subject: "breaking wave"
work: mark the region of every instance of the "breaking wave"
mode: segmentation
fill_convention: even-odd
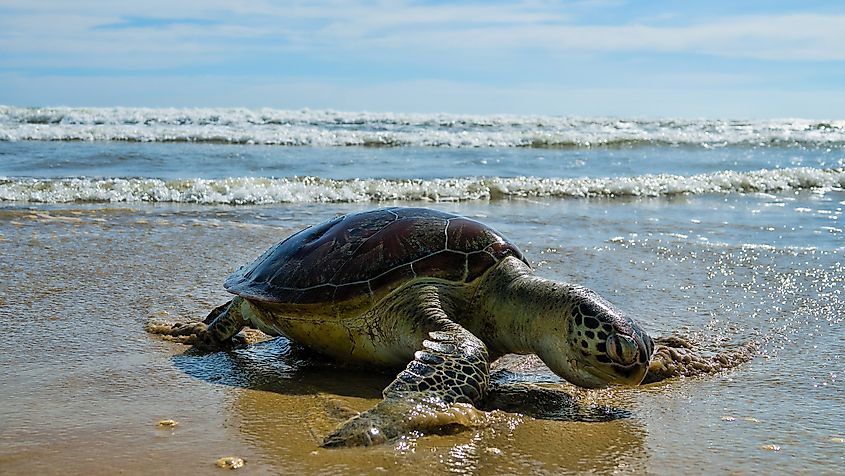
[[[649,120],[616,118],[582,118],[542,116],[364,113],[304,110],[300,111],[211,108],[201,109],[99,108],[27,108],[0,106],[0,141],[105,141],[255,144],[290,146],[439,147],[519,147],[542,148],[627,147],[643,145],[664,145],[710,147],[740,146],[771,147],[845,148],[845,121],[818,121],[799,119],[738,121],[734,120],[678,119]]]
[[[315,177],[267,178],[243,177],[220,179],[189,179],[167,180],[147,178],[0,178],[0,201],[15,201],[53,203],[86,202],[161,202],[215,204],[259,204],[325,202],[359,202],[397,200],[410,201],[441,201],[492,200],[525,197],[547,198],[626,197],[654,197],[687,194],[774,192],[811,189],[824,191],[845,189],[845,169],[790,168],[747,172],[728,171],[688,176],[663,174],[610,178],[473,177],[440,179],[360,179],[341,180]]]

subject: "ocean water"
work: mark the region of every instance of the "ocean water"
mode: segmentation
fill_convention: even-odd
[[[0,355],[0,473],[109,473],[115,469],[177,473],[216,472],[215,459],[232,454],[246,459],[245,472],[527,474],[593,472],[676,474],[773,472],[837,474],[845,464],[845,330],[845,218],[845,121],[779,120],[768,121],[429,115],[226,109],[38,108],[0,107],[0,324],[6,329],[7,347]],[[724,349],[752,340],[761,344],[755,360],[728,372],[634,388],[582,391],[560,381],[540,364],[528,360],[513,368],[514,379],[567,393],[580,406],[613,410],[611,421],[575,421],[541,401],[522,412],[496,412],[492,425],[452,435],[407,438],[381,448],[332,451],[318,449],[318,443],[349,411],[373,406],[391,376],[315,366],[298,360],[283,337],[237,351],[202,354],[146,334],[142,328],[149,319],[197,319],[227,298],[221,286],[226,275],[293,231],[339,214],[388,205],[427,206],[463,214],[491,224],[518,244],[541,276],[589,285],[637,319],[654,335],[678,334],[692,339],[703,351]],[[165,417],[180,421],[175,428],[156,427]]]

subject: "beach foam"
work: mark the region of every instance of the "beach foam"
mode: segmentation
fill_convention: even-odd
[[[168,180],[149,178],[0,178],[0,200],[52,203],[85,202],[157,202],[223,204],[256,204],[324,202],[359,202],[392,200],[427,201],[493,200],[521,197],[553,198],[618,197],[653,197],[685,194],[778,192],[788,190],[840,190],[845,188],[845,169],[790,168],[747,172],[728,171],[687,176],[665,174],[610,178],[469,177],[444,179],[363,179],[341,180],[313,177],[267,178],[261,177],[238,177],[222,179],[190,179]]]

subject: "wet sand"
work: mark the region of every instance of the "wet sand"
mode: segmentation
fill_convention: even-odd
[[[228,298],[220,285],[227,274],[288,233],[334,212],[314,204],[293,209],[77,206],[0,208],[0,321],[7,335],[0,363],[0,471],[5,474],[111,474],[115,472],[165,474],[221,474],[214,462],[229,455],[245,459],[242,474],[499,474],[630,473],[676,474],[782,472],[834,474],[845,465],[843,368],[841,255],[755,251],[696,251],[629,240],[606,240],[614,235],[606,231],[593,247],[550,248],[530,226],[505,231],[529,235],[521,245],[542,274],[615,290],[611,298],[659,334],[677,330],[722,345],[765,334],[763,351],[756,360],[732,372],[632,389],[582,391],[560,382],[542,366],[523,360],[507,364],[515,372],[509,379],[567,393],[575,405],[616,416],[602,421],[572,421],[565,413],[529,405],[523,414],[495,410],[489,426],[452,435],[412,436],[382,447],[335,450],[319,449],[319,440],[353,411],[372,407],[392,375],[336,368],[303,360],[283,337],[229,352],[201,353],[142,331],[150,319],[197,319]],[[663,278],[643,292],[644,284],[629,269]],[[469,211],[496,215],[498,211],[475,205]],[[158,426],[165,418],[177,421],[174,427]]]

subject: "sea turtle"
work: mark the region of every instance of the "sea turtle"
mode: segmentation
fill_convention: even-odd
[[[477,221],[433,209],[392,207],[344,215],[303,230],[274,245],[253,262],[230,275],[223,286],[236,297],[211,312],[204,322],[158,326],[152,331],[172,335],[194,335],[198,344],[214,347],[226,343],[247,325],[271,335],[283,335],[321,354],[343,361],[403,369],[383,392],[384,399],[373,408],[343,423],[323,441],[323,446],[368,445],[383,442],[411,430],[423,430],[460,423],[488,390],[490,362],[507,353],[536,354],[553,372],[577,386],[596,389],[610,384],[639,385],[652,365],[649,382],[676,375],[706,372],[734,365],[743,359],[721,355],[707,360],[686,350],[684,341],[668,341],[655,352],[655,341],[635,322],[589,288],[536,277],[519,248],[496,231]]]

